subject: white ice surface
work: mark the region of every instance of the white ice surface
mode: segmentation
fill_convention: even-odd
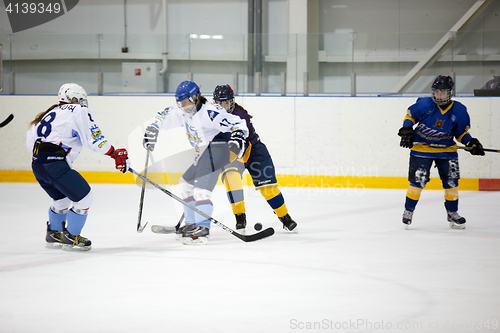
[[[38,184],[0,183],[1,236],[0,251],[0,332],[341,332],[497,332],[500,316],[500,192],[461,192],[459,213],[468,219],[466,230],[453,230],[448,227],[443,206],[443,191],[423,191],[411,229],[405,231],[401,222],[405,191],[398,190],[282,188],[290,213],[299,225],[299,234],[284,232],[279,222],[258,192],[246,187],[247,216],[250,225],[259,221],[277,231],[273,237],[247,244],[214,225],[208,246],[186,246],[176,241],[173,235],[154,235],[148,226],[142,234],[136,233],[136,227],[140,188],[135,185],[93,185],[94,202],[82,235],[92,240],[93,250],[79,253],[46,249],[44,240],[49,199]],[[182,211],[181,205],[158,190],[147,188],[143,220],[153,224],[175,225]],[[214,199],[216,219],[233,228],[234,220],[222,187],[216,187]],[[250,226],[246,233],[255,233]]]

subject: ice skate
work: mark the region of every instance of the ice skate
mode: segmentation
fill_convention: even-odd
[[[413,211],[412,211],[405,209],[402,219],[402,223],[405,224],[405,229],[408,229],[409,225],[412,223]]]
[[[209,233],[210,229],[208,227],[204,226],[198,226],[193,230],[187,231],[182,234],[182,238],[181,239],[182,243],[186,245],[204,245],[208,243]]]
[[[60,249],[62,245],[62,233],[59,232],[54,230],[50,230],[50,224],[51,223],[47,222],[46,244],[46,248]]]
[[[465,229],[465,227],[466,219],[458,214],[458,212],[452,212],[447,210],[447,219],[449,223],[450,228],[455,229]]]
[[[283,224],[283,228],[288,231],[292,231],[296,233],[298,233],[296,227],[297,227],[297,223],[293,220],[289,214],[287,214],[282,217],[279,217],[279,219]]]
[[[246,214],[244,213],[240,213],[242,214],[235,214],[236,222],[236,231],[240,232],[239,233],[244,235],[245,234],[246,222]]]
[[[66,230],[67,229],[63,227],[62,238],[62,248],[63,250],[72,251],[87,251],[91,249],[91,241],[86,238],[79,235],[73,235]]]
[[[191,231],[197,228],[195,223],[185,223],[185,225],[179,228],[176,232],[176,240],[181,240],[182,238],[183,233]]]

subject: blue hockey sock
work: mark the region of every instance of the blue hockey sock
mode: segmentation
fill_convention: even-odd
[[[445,206],[448,211],[453,212],[457,212],[458,210],[458,200],[450,201],[451,200],[446,200],[445,202]]]
[[[68,210],[63,210],[66,212],[61,214],[56,213],[51,209],[53,208],[49,208],[49,229],[52,230],[59,232],[62,232],[62,222],[66,222],[66,219],[68,214]]]
[[[213,203],[209,200],[204,200],[202,201],[197,201],[195,205],[196,208],[208,215],[211,216],[213,212]],[[210,220],[206,219],[206,218],[199,214],[195,214],[195,221],[197,226],[205,226],[209,228],[211,223]]]
[[[76,236],[76,235],[80,235],[82,229],[85,224],[87,218],[87,214],[78,214],[76,213],[71,209],[68,214],[67,221],[67,228],[66,228],[69,233]]]
[[[414,211],[418,202],[418,200],[414,200],[409,198],[410,197],[406,197],[405,205],[405,209],[412,211]]]
[[[194,211],[190,208],[186,206],[183,206],[184,210],[184,219],[186,224],[193,223],[195,223],[195,215]],[[184,201],[193,206],[195,206],[195,201],[193,196],[191,196],[189,197],[184,199]]]

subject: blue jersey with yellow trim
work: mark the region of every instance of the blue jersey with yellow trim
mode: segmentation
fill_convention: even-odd
[[[450,105],[443,109],[433,101],[431,97],[417,98],[416,104],[410,105],[403,123],[403,127],[412,127],[416,124],[414,135],[414,144],[411,150],[411,155],[427,158],[436,158],[453,159],[458,157],[457,148],[440,148],[430,147],[429,144],[435,144],[447,146],[451,146],[455,145],[455,139],[459,142],[466,144],[472,137],[469,133],[470,123],[470,118],[465,106],[459,102],[452,100]]]

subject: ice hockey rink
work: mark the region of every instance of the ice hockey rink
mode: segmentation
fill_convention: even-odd
[[[213,224],[208,246],[186,246],[175,240],[174,236],[151,233],[150,224],[174,226],[182,212],[181,205],[157,189],[147,188],[142,219],[149,223],[142,235],[136,232],[140,186],[93,184],[94,202],[82,235],[92,240],[93,250],[86,252],[69,252],[45,248],[45,225],[50,199],[36,183],[0,183],[0,205],[2,213],[0,253],[0,332],[301,332],[491,332],[500,330],[500,225],[498,215],[500,192],[461,191],[459,213],[468,219],[466,230],[451,230],[446,221],[442,191],[428,190],[423,192],[410,229],[404,230],[401,220],[405,190],[322,188],[282,188],[290,214],[299,224],[299,234],[285,232],[263,198],[252,188],[245,188],[248,221],[247,234],[255,233],[251,225],[256,222],[275,229],[275,236],[252,243],[245,243]],[[234,229],[234,219],[222,187],[218,185],[214,193],[214,218]],[[177,186],[169,186],[172,192],[177,193]]]

